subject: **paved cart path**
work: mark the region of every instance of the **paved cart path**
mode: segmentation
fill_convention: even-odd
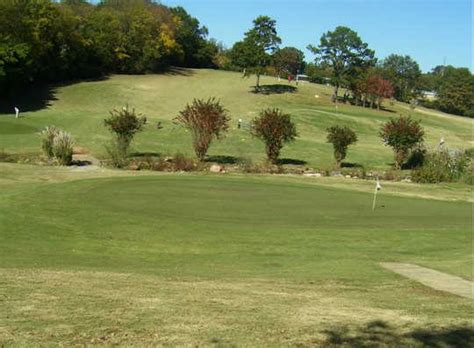
[[[419,282],[434,289],[447,292],[470,299],[474,299],[474,283],[456,276],[451,275],[427,268],[412,264],[400,263],[381,263],[381,266],[401,275]]]

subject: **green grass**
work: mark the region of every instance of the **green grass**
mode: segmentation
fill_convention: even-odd
[[[471,204],[465,200],[449,201],[450,186],[441,187],[441,193],[432,200],[412,197],[423,192],[422,184],[391,187],[392,192],[407,190],[411,197],[381,191],[376,212],[371,211],[371,188],[345,183],[341,179],[321,181],[291,176],[202,175],[148,175],[106,170],[90,171],[5,164],[0,167],[5,176],[0,179],[0,226],[0,296],[2,307],[0,314],[0,342],[17,345],[40,344],[92,344],[247,345],[309,345],[328,344],[334,341],[353,342],[351,336],[369,341],[367,330],[381,330],[385,332],[377,343],[419,345],[428,342],[416,336],[417,330],[428,329],[438,342],[444,342],[440,335],[446,330],[449,337],[469,324],[472,312],[471,301],[425,287],[381,268],[378,262],[391,261],[414,263],[471,279]],[[456,339],[470,337],[469,331]]]
[[[471,326],[472,304],[470,300],[434,290],[381,268],[379,262],[410,262],[472,280],[471,188],[460,184],[425,185],[383,181],[376,211],[371,210],[374,182],[340,178],[311,178],[293,175],[226,175],[137,172],[91,167],[55,167],[0,163],[0,346],[119,344],[123,345],[248,346],[302,345],[313,346],[341,344],[352,346],[470,346],[474,336]],[[330,168],[333,163],[331,146],[325,143],[325,127],[342,123],[356,129],[360,142],[350,150],[347,161],[372,168],[387,169],[392,161],[391,151],[382,145],[377,135],[380,125],[393,115],[410,113],[406,104],[385,105],[390,111],[379,111],[339,104],[337,111],[329,99],[331,89],[320,85],[301,85],[296,93],[257,95],[250,92],[254,79],[242,79],[238,73],[186,69],[179,74],[131,76],[120,75],[101,81],[76,83],[54,89],[50,106],[23,113],[22,119],[0,114],[0,149],[20,155],[40,152],[39,130],[52,123],[74,134],[80,146],[101,157],[110,136],[102,125],[108,111],[128,103],[147,116],[151,123],[136,138],[133,151],[169,154],[181,152],[192,156],[189,133],[172,124],[172,119],[192,98],[218,96],[233,116],[232,126],[225,140],[213,144],[209,154],[245,157],[259,162],[264,159],[263,146],[245,131],[236,129],[238,117],[250,121],[264,107],[279,107],[292,114],[301,137],[283,150],[282,157],[306,161],[313,167]],[[434,147],[442,135],[451,149],[472,147],[471,120],[421,109],[411,113],[425,126],[428,147]],[[265,76],[263,84],[276,84],[276,80]],[[162,120],[165,128],[157,132],[155,123]]]
[[[315,167],[331,168],[333,162],[331,145],[326,143],[326,127],[336,124],[343,124],[354,128],[359,136],[359,142],[350,150],[346,161],[372,168],[388,168],[392,160],[392,152],[382,144],[378,136],[380,125],[392,116],[412,113],[415,119],[420,119],[426,131],[427,147],[435,147],[442,135],[450,148],[472,148],[472,120],[420,109],[411,113],[405,104],[384,105],[391,111],[380,111],[340,104],[337,111],[329,98],[332,89],[326,86],[311,84],[300,85],[296,93],[257,95],[250,92],[255,81],[253,77],[246,79],[237,73],[208,70],[185,70],[180,74],[130,76],[120,75],[101,81],[76,83],[54,89],[50,106],[22,114],[24,118],[14,119],[13,114],[0,116],[0,148],[8,152],[39,152],[39,139],[37,132],[45,126],[53,124],[73,133],[81,147],[88,149],[97,156],[105,156],[104,145],[109,142],[110,136],[103,125],[103,120],[112,108],[120,108],[127,103],[146,115],[150,121],[144,132],[137,135],[133,148],[136,152],[152,152],[170,155],[179,152],[192,155],[190,135],[171,121],[184,106],[194,98],[207,98],[213,96],[220,98],[233,117],[231,128],[227,137],[221,143],[215,142],[211,147],[209,155],[224,155],[250,158],[257,162],[264,159],[263,145],[249,135],[246,131],[237,129],[237,120],[241,118],[248,122],[262,109],[268,107],[278,107],[291,114],[297,125],[300,137],[283,150],[282,157],[302,160]],[[270,77],[263,77],[262,84],[277,84],[277,80]],[[165,128],[157,132],[154,124],[161,120]]]

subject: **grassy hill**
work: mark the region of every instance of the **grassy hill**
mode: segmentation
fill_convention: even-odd
[[[108,143],[110,135],[103,126],[103,120],[110,110],[128,104],[147,116],[150,122],[145,131],[137,136],[132,149],[137,152],[148,152],[172,155],[178,152],[193,155],[189,135],[171,121],[184,106],[194,98],[207,98],[213,96],[221,99],[232,115],[232,125],[228,135],[223,141],[212,145],[209,154],[249,158],[255,161],[263,160],[263,146],[246,131],[237,129],[237,121],[240,117],[245,121],[251,120],[263,107],[278,107],[292,115],[300,135],[296,141],[284,149],[281,157],[305,161],[311,166],[329,168],[332,164],[332,148],[326,141],[325,129],[332,124],[343,124],[354,128],[359,136],[359,141],[350,151],[346,161],[372,168],[387,168],[392,162],[391,150],[384,147],[378,136],[379,126],[391,116],[412,114],[415,118],[421,120],[426,132],[427,147],[435,147],[442,135],[450,148],[472,148],[472,120],[421,109],[412,112],[405,104],[384,102],[387,112],[340,104],[337,109],[330,101],[331,88],[314,84],[302,84],[293,92],[282,92],[289,85],[284,81],[278,82],[275,78],[263,77],[262,83],[278,91],[265,95],[251,93],[254,78],[244,79],[238,73],[207,70],[177,70],[168,74],[135,76],[117,75],[101,81],[83,82],[55,88],[45,93],[40,91],[17,103],[22,110],[31,110],[22,113],[23,118],[14,120],[13,113],[0,114],[0,148],[8,152],[39,152],[39,139],[37,132],[45,126],[53,124],[69,131],[75,136],[80,146],[87,149],[99,157],[104,155],[104,145]],[[165,128],[157,132],[154,124],[161,120]],[[41,107],[46,101],[47,107]]]
[[[152,346],[335,346],[472,346],[472,300],[438,291],[382,268],[379,262],[400,262],[418,264],[472,281],[472,188],[464,184],[425,185],[401,182],[383,182],[376,210],[371,211],[374,181],[327,177],[320,178],[291,175],[172,173],[117,170],[97,166],[65,167],[0,163],[0,346],[103,345]],[[10,152],[40,152],[38,130],[51,123],[72,132],[80,146],[101,157],[110,138],[102,123],[109,110],[128,103],[150,119],[145,131],[137,136],[133,151],[172,154],[178,151],[193,155],[189,135],[170,121],[193,98],[219,97],[234,117],[228,137],[211,147],[210,155],[222,155],[263,160],[263,146],[236,125],[239,118],[249,121],[264,107],[278,107],[292,114],[301,136],[285,149],[281,157],[306,161],[310,166],[328,168],[332,166],[332,149],[325,141],[325,128],[333,124],[346,124],[356,129],[361,140],[350,152],[347,161],[370,167],[389,168],[393,154],[381,144],[377,134],[380,125],[390,117],[410,112],[406,104],[387,105],[388,112],[343,105],[336,109],[329,99],[330,88],[306,83],[293,92],[258,95],[250,92],[254,79],[242,79],[240,74],[207,70],[181,70],[166,75],[116,76],[100,81],[83,82],[59,87],[21,103],[22,118],[16,120],[12,114],[0,114],[0,149]],[[428,146],[435,146],[442,135],[450,148],[471,148],[471,120],[421,109],[413,113],[425,126]],[[278,84],[275,78],[263,78],[263,83],[270,86]],[[158,132],[154,125],[161,120],[165,127]]]

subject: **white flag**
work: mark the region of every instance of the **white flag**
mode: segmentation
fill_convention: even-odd
[[[378,191],[382,189],[382,185],[381,187],[379,180],[377,178],[376,187],[377,192]]]

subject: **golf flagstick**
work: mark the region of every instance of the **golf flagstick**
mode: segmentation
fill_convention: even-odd
[[[374,192],[374,196],[372,209],[373,211],[375,210],[376,202],[377,192],[382,189],[382,185],[381,187],[378,177],[377,176],[376,183],[376,184]]]

